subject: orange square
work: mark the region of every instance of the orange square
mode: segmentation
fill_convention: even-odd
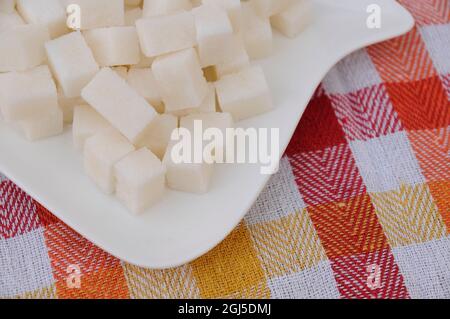
[[[444,128],[448,126],[450,122],[450,102],[441,80],[438,76],[433,76],[428,78],[416,81],[405,83],[386,83],[387,90],[392,102],[394,109],[398,114],[403,125],[408,130],[426,130]]]
[[[59,299],[124,299],[129,298],[128,288],[122,267],[118,266],[111,269],[105,269],[99,270],[94,273],[85,274],[80,276],[80,287],[78,288],[71,285],[70,279],[62,279],[56,283],[57,294]],[[68,284],[67,280],[69,280],[69,284]]]
[[[447,234],[450,234],[450,181],[441,181],[439,182],[432,182],[428,183],[432,196],[438,208],[439,212],[442,217],[447,229]]]
[[[205,298],[216,298],[225,297],[251,290],[251,288],[261,286],[253,292],[255,298],[263,291],[268,290],[263,270],[252,244],[250,235],[245,225],[241,224],[220,244],[212,251],[206,255],[198,259],[192,263],[193,272],[202,297]]]
[[[430,130],[410,131],[407,133],[417,159],[420,164],[421,170],[427,181],[441,181],[450,180],[450,127]]]
[[[415,28],[408,33],[402,36],[368,47],[367,50],[375,66],[378,71],[383,82],[392,83],[402,83],[414,81],[418,81],[438,75],[424,42],[418,29]]]
[[[366,194],[337,203],[330,203],[322,205],[312,206],[308,208],[311,217],[320,239],[329,259],[346,256],[350,256],[364,253],[368,253],[388,248],[389,246],[380,224],[369,196]]]
[[[101,270],[112,269],[120,267],[120,261],[114,257],[102,250],[84,238],[62,222],[58,222],[46,226],[44,234],[53,271],[56,282],[66,278],[72,267],[77,267],[83,275],[94,273]]]

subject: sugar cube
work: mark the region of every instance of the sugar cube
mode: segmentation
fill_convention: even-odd
[[[298,0],[252,0],[251,4],[252,3],[255,9],[258,13],[260,15],[264,17],[270,17],[288,9],[293,3],[297,1]]]
[[[66,25],[66,13],[63,6],[59,0],[17,0],[17,9],[23,18],[30,24],[40,24],[45,25],[48,29],[51,37],[55,38],[69,32],[69,31]]]
[[[99,70],[98,64],[95,60],[93,55],[84,38],[80,32],[73,32],[59,38],[46,42],[45,46],[49,62],[54,74],[62,88],[66,97],[70,98],[75,97],[79,97],[81,93],[81,89],[88,83]]]
[[[135,69],[130,69],[127,76],[127,80],[130,86],[134,89],[150,103],[158,111],[163,111],[163,106],[162,99],[154,76],[151,68],[137,68]]]
[[[114,168],[116,183],[116,195],[133,213],[137,214],[141,213],[161,199],[165,191],[165,169],[159,159],[149,150],[145,148],[142,148],[129,154],[124,158],[115,164]]]
[[[202,71],[197,54],[195,50],[192,48],[157,58],[153,63],[152,67],[153,73],[158,84],[159,91],[165,104],[166,112],[171,112],[200,106],[208,92],[208,85]]]
[[[210,157],[212,155],[214,160],[220,160],[222,163],[225,159],[226,149],[226,144],[228,143],[227,136],[227,129],[234,127],[234,121],[230,113],[221,113],[216,112],[212,113],[203,113],[193,114],[180,118],[180,126],[187,129],[192,132],[194,132],[196,122],[201,123],[202,133],[201,131],[202,137],[208,129],[219,129],[222,135],[222,140],[215,140],[214,142],[218,144],[221,150],[219,153],[216,148],[211,149]],[[204,152],[208,151],[206,147],[211,143],[205,140],[203,142],[204,148],[205,146]],[[218,158],[213,157],[217,154]],[[217,136],[214,138],[218,138]]]
[[[79,105],[74,108],[73,123],[72,130],[74,147],[79,151],[83,151],[86,140],[91,137],[103,131],[111,129],[112,127],[102,116],[91,107],[87,105]]]
[[[242,23],[241,1],[239,0],[203,0],[202,2],[205,4],[213,4],[218,6],[225,10],[228,14],[230,20],[232,24],[234,32],[237,33],[240,31]]]
[[[143,16],[146,17],[165,15],[177,12],[179,11],[190,10],[192,7],[190,0],[144,0],[143,11]]]
[[[232,116],[228,113],[213,112],[211,113],[203,113],[193,114],[180,118],[180,126],[189,130],[193,132],[195,121],[201,121],[203,130],[206,130],[210,128],[216,128],[221,130],[222,134],[226,135],[226,129],[234,127],[234,122]]]
[[[40,66],[24,72],[13,72],[0,74],[0,109],[5,120],[10,121],[23,120],[32,117],[36,117],[43,113],[47,113],[57,108],[57,91],[48,66]]]
[[[162,114],[157,116],[153,123],[151,129],[135,144],[139,147],[146,147],[152,151],[157,156],[162,159],[166,151],[168,145],[170,141],[171,134],[178,126],[178,118],[173,115],[167,114]]]
[[[123,158],[135,150],[134,146],[123,136],[113,128],[109,130],[103,131],[87,139],[84,148],[84,165],[86,173],[98,186],[101,190],[107,194],[111,194],[115,192],[114,165]]]
[[[141,8],[137,7],[135,8],[127,9],[125,12],[125,25],[128,26],[135,26],[136,21],[142,18],[143,17],[143,13]]]
[[[250,65],[250,58],[247,52],[243,43],[241,42],[237,47],[233,57],[230,61],[216,65],[215,69],[217,74],[219,78],[229,74],[236,73]]]
[[[266,57],[272,52],[273,44],[273,34],[269,18],[262,17],[257,14],[252,6],[248,3],[243,3],[242,7],[243,21],[242,34],[246,49],[251,59],[258,59]]]
[[[26,138],[31,141],[35,141],[41,139],[47,138],[61,134],[63,131],[63,113],[59,108],[55,108],[51,110],[46,112],[40,113],[36,116],[27,118],[23,120],[19,121],[19,125],[24,133]]]
[[[163,16],[151,17],[137,20],[136,25],[140,41],[141,48],[145,56],[149,57],[153,57],[181,50],[190,48],[196,45],[196,34],[194,22],[194,18],[191,12],[182,12]]]
[[[13,13],[15,8],[16,3],[16,0],[0,0],[0,12],[7,13]]]
[[[130,65],[139,63],[140,59],[140,51],[139,42],[135,26],[125,26],[123,27],[112,27],[92,29],[84,32],[83,34],[87,43],[91,49],[97,62],[101,67],[108,66]]]
[[[181,117],[193,114],[202,113],[212,113],[216,112],[216,93],[215,88],[213,84],[208,84],[208,92],[200,106],[196,108],[183,109],[183,110],[171,112],[171,114]]]
[[[86,30],[105,27],[122,26],[125,24],[125,11],[124,0],[61,0],[64,4],[66,8],[70,5],[78,5],[81,13],[81,30]]]
[[[0,32],[3,30],[9,29],[15,27],[15,26],[24,25],[25,23],[18,13],[14,11],[11,13],[4,13],[0,11]]]
[[[206,67],[226,62],[232,59],[237,43],[236,38],[233,33],[233,29],[226,11],[215,5],[207,5],[206,4],[192,10],[194,14],[200,61],[202,67]]]
[[[204,162],[195,163],[193,160],[185,162],[181,160],[181,161],[174,155],[179,155],[177,146],[179,142],[175,141],[171,141],[164,157],[163,162],[166,168],[166,180],[167,184],[170,189],[185,192],[199,194],[203,194],[209,191],[211,178],[213,173],[214,164],[208,164]]]
[[[44,43],[50,39],[48,31],[46,27],[41,25],[20,25],[15,27],[2,30],[0,30],[0,72],[19,71],[24,71],[42,64],[46,60],[46,56],[44,47]]]
[[[153,63],[154,59],[153,57],[147,57],[141,52],[141,56],[140,60],[138,64],[131,65],[130,68],[147,68],[151,67],[152,63]]]
[[[273,27],[274,27],[286,36],[290,38],[293,38],[297,36],[311,23],[313,14],[312,9],[313,11],[311,0],[299,0],[299,1],[290,6],[288,9],[271,17],[271,22]]]
[[[227,112],[231,113],[235,121],[239,121],[269,111],[273,108],[270,92],[266,81],[264,73],[261,67],[249,67],[238,73],[225,76],[216,83],[216,88],[219,104],[223,112]]]
[[[150,127],[157,114],[154,108],[132,88],[128,84],[128,83],[110,68],[103,68],[82,91],[82,97],[118,130],[133,143],[138,140],[141,135]]]

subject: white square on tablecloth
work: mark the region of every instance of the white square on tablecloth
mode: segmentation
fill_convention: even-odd
[[[424,183],[425,179],[421,171],[419,164],[408,139],[406,132],[397,132],[397,133],[379,137],[364,141],[353,141],[349,143],[361,175],[369,192],[384,192],[398,189],[402,184],[413,185]]]
[[[393,252],[396,261],[404,277],[405,283],[412,298],[446,299],[450,298],[450,237],[445,238],[425,243],[416,244],[409,246],[394,248]]]
[[[27,292],[31,292],[51,286],[54,282],[51,265],[44,239],[44,230],[41,228],[22,235],[17,235],[16,237],[0,240],[0,297],[13,297]]]
[[[371,59],[364,48],[348,56],[339,62],[327,75],[323,81],[324,90],[329,94],[345,94],[383,83]]]

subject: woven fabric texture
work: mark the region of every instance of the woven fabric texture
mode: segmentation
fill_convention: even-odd
[[[11,298],[244,298],[450,298],[450,2],[446,0],[400,0],[413,14],[417,22],[414,30],[403,36],[359,51],[344,59],[328,75],[310,103],[283,159],[279,173],[273,177],[250,212],[229,237],[210,253],[187,265],[166,271],[157,271],[136,267],[116,259],[83,238],[60,221],[0,173],[0,298]],[[81,277],[74,277],[79,269]]]

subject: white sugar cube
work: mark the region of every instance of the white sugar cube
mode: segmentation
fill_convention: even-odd
[[[193,109],[193,113],[211,113],[216,112],[217,105],[216,102],[216,93],[215,86],[212,84],[208,84],[208,91],[203,101],[199,107],[195,109]]]
[[[235,121],[239,121],[269,111],[273,108],[270,92],[266,81],[264,73],[261,67],[250,67],[238,73],[225,76],[216,83],[216,88],[219,104],[223,112],[227,112],[231,113]]]
[[[128,26],[135,26],[136,21],[142,18],[143,14],[143,12],[141,8],[137,7],[135,8],[127,9],[125,12],[125,25]]]
[[[241,42],[239,46],[238,45],[234,53],[234,57],[230,61],[220,64],[216,65],[215,68],[217,74],[219,78],[229,74],[236,73],[250,65],[250,58],[247,52],[243,43]]]
[[[161,111],[163,110],[163,105],[162,100],[153,72],[151,68],[137,68],[133,69],[130,69],[127,76],[127,80],[130,86],[133,88],[151,104],[156,110]]]
[[[40,115],[57,109],[57,93],[56,86],[51,76],[50,69],[46,66],[40,66],[24,72],[13,72],[0,74],[0,109],[4,119],[8,121],[23,120],[32,117],[36,117]]]
[[[294,4],[284,11],[275,15],[271,17],[271,22],[273,27],[274,27],[286,36],[290,38],[293,38],[300,34],[312,21],[313,11],[312,3],[308,0],[300,0]]]
[[[252,0],[252,4],[253,4],[255,9],[258,13],[260,15],[264,17],[270,17],[288,9],[291,5],[297,1],[298,0]]]
[[[19,122],[19,125],[24,133],[26,138],[31,141],[34,141],[58,135],[63,132],[63,115],[62,111],[58,108],[54,108],[53,110],[46,112],[41,113],[36,116],[25,119]]]
[[[180,126],[187,129],[192,132],[194,132],[194,130],[201,122],[202,136],[209,129],[219,129],[222,135],[222,140],[215,140],[216,145],[221,149],[221,152],[219,153],[216,148],[211,149],[211,157],[216,155],[219,157],[215,160],[220,160],[222,163],[225,159],[227,139],[227,129],[234,127],[234,121],[232,116],[228,113],[221,113],[215,112],[213,113],[206,113],[192,114],[187,116],[180,119]],[[211,141],[204,141],[203,143],[204,147],[211,143]],[[206,147],[203,152],[206,152]],[[214,137],[217,139],[218,137]]]
[[[152,63],[153,63],[154,59],[153,57],[146,57],[141,51],[141,56],[140,60],[138,64],[131,65],[130,68],[147,68],[151,67]]]
[[[13,13],[15,8],[16,0],[0,0],[0,12],[7,13]]]
[[[188,0],[144,0],[143,11],[143,16],[146,17],[165,15],[185,10],[190,10],[192,7],[192,3]]]
[[[82,91],[82,97],[118,130],[133,143],[138,140],[140,136],[148,130],[157,113],[153,107],[132,88],[128,84],[128,83],[110,68],[103,68]]]
[[[93,77],[97,73],[99,69],[98,65],[94,58],[93,54],[80,32],[73,32],[59,38],[49,41],[45,45],[49,62],[54,74],[62,88],[66,97],[70,98],[80,96],[81,90]]]
[[[64,122],[69,124],[72,123],[73,119],[74,107],[80,105],[85,104],[84,100],[80,97],[71,98],[67,98],[64,94],[61,87],[59,86],[57,87],[58,99],[58,103],[59,107],[63,113],[64,121]]]
[[[116,196],[123,202],[126,207],[136,214],[140,214],[161,199],[165,192],[165,169],[159,159],[149,150],[145,148],[140,149],[131,153],[117,163],[114,168],[116,183]]]
[[[209,191],[211,178],[213,173],[214,164],[208,164],[204,162],[200,163],[196,163],[192,160],[185,162],[177,158],[178,151],[176,146],[180,142],[171,141],[164,157],[163,162],[166,168],[166,178],[167,184],[170,189],[185,192],[199,194],[203,194]]]
[[[242,34],[246,49],[251,59],[257,59],[266,57],[271,54],[273,47],[273,34],[269,18],[259,16],[251,5],[247,3],[243,3],[242,7],[243,21]]]
[[[135,26],[126,26],[124,27],[115,27],[101,28],[89,30],[83,33],[87,43],[91,49],[97,62],[101,67],[108,66],[130,65],[139,63],[140,59],[140,51],[139,42]]]
[[[18,13],[14,11],[11,13],[6,13],[0,12],[0,32],[4,30],[12,28],[20,25],[24,25],[25,23]]]
[[[201,69],[196,50],[191,48],[164,56],[158,58],[153,62],[152,69],[162,97],[165,104],[166,112],[171,112],[200,106],[208,92],[208,85]]]
[[[206,130],[210,128],[216,128],[220,130],[225,137],[227,127],[228,128],[234,128],[234,122],[232,116],[228,113],[222,113],[216,112],[212,113],[205,113],[193,114],[180,118],[180,126],[189,130],[193,132],[195,121],[201,121],[203,130]]]
[[[207,5],[206,4],[192,10],[194,14],[200,61],[202,67],[206,67],[226,62],[232,59],[237,43],[232,26],[226,11],[215,5]]]
[[[241,1],[239,0],[203,0],[202,2],[205,4],[213,4],[218,6],[225,10],[228,14],[230,20],[232,24],[234,32],[236,33],[240,31],[242,23]]]
[[[181,50],[190,48],[196,45],[196,34],[193,15],[189,12],[182,12],[169,15],[153,17],[141,19],[136,21],[136,25],[140,41],[141,48],[145,56],[149,57],[153,57]]]
[[[124,0],[61,0],[64,4],[66,8],[70,5],[79,5],[81,16],[81,30],[86,30],[105,27],[122,26],[125,24],[125,11]]]
[[[157,116],[153,123],[151,129],[135,144],[139,147],[146,147],[152,151],[157,156],[162,159],[166,151],[168,145],[170,141],[171,134],[178,126],[178,118],[172,115],[167,114],[163,114]]]
[[[103,131],[111,129],[112,127],[102,116],[91,107],[87,105],[80,105],[75,107],[74,111],[72,132],[73,136],[73,143],[75,148],[79,151],[83,151],[87,139]]]
[[[176,116],[181,117],[193,114],[204,113],[212,113],[216,112],[216,93],[215,88],[213,84],[208,84],[209,89],[207,94],[203,101],[199,107],[195,108],[183,109],[185,110],[171,112],[171,114],[175,115]]]
[[[30,24],[40,24],[45,25],[48,29],[51,37],[54,38],[61,36],[69,31],[66,25],[66,13],[63,6],[59,0],[17,0],[17,9],[23,18]]]
[[[114,129],[103,131],[87,139],[84,148],[84,166],[86,174],[94,181],[101,190],[107,194],[112,194],[115,190],[114,165],[123,158],[135,150],[134,146],[128,142],[128,140]]]
[[[20,25],[13,28],[9,28],[4,30],[0,30],[0,72],[19,71],[23,71],[32,68],[41,64],[46,60],[46,56],[44,47],[44,43],[50,39],[48,31],[46,27],[41,25]]]

